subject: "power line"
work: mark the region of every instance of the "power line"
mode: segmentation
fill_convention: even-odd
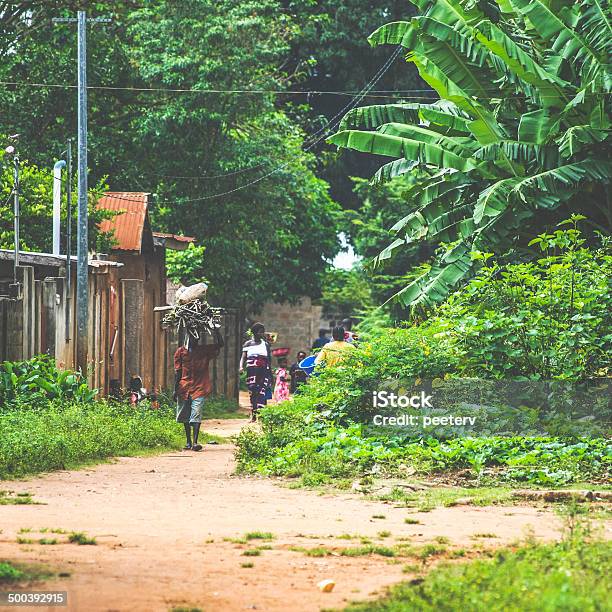
[[[87,85],[88,90],[166,93],[222,94],[256,94],[261,95],[265,94],[286,95],[325,95],[348,96],[360,95],[362,91],[322,90],[285,90],[263,89],[211,89],[189,88],[151,88],[141,87],[101,86]],[[377,90],[371,90],[366,96],[371,97],[379,97],[383,98],[400,97],[405,94],[434,92],[433,88],[411,88],[409,89]],[[0,81],[0,85],[41,88],[75,89],[78,85],[53,83],[38,83],[18,81]],[[604,91],[591,91],[586,94],[611,95],[612,92]],[[501,93],[499,88],[494,87],[489,89],[481,88],[488,93]],[[557,97],[552,94],[548,96],[540,94],[540,97]],[[415,96],[427,98],[430,96]],[[518,97],[531,97],[523,95]]]
[[[263,89],[210,89],[188,88],[154,88],[110,86],[96,86],[88,85],[86,89],[99,90],[168,93],[226,94],[257,94],[298,95],[327,95],[350,96],[360,95],[363,90],[355,91],[329,90],[285,90]],[[39,83],[12,81],[0,81],[0,85],[7,85],[40,88],[49,88],[72,89],[78,87],[73,84]],[[391,94],[432,91],[430,87],[420,89],[390,90],[372,90],[371,94]]]

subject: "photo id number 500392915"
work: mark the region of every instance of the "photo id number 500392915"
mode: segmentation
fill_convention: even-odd
[[[43,606],[47,607],[58,606],[67,606],[68,597],[66,591],[0,591],[0,607],[7,606]]]

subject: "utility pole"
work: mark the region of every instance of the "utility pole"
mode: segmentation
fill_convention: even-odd
[[[14,258],[13,281],[15,287],[17,287],[18,279],[17,274],[19,265],[20,243],[20,209],[19,194],[20,188],[19,179],[19,156],[16,152],[13,159],[14,165],[14,184],[13,188],[14,196]]]
[[[76,360],[77,366],[85,376],[87,370],[89,297],[88,292],[88,244],[87,171],[87,96],[86,47],[86,27],[88,21],[101,22],[111,22],[106,18],[97,18],[87,19],[86,11],[77,11],[77,18],[54,18],[53,22],[77,22],[77,52],[78,78],[77,82],[78,104],[77,173],[77,202],[78,212],[77,235],[76,314],[77,329],[76,348]]]
[[[71,334],[71,282],[72,278],[71,263],[71,253],[72,249],[71,244],[72,220],[72,140],[68,139],[67,143],[66,158],[67,167],[66,168],[66,187],[67,209],[66,253],[66,288],[67,304],[65,310],[65,339],[67,343],[70,340]]]
[[[77,282],[76,301],[77,311],[76,315],[77,323],[77,366],[85,376],[87,370],[88,332],[88,312],[89,308],[88,291],[88,221],[87,198],[87,86],[86,63],[86,26],[87,20],[85,11],[78,11],[78,149],[78,214],[77,237]]]

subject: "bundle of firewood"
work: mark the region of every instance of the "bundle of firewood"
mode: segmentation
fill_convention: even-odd
[[[178,333],[182,331],[198,339],[204,333],[212,334],[214,330],[221,327],[223,309],[212,307],[205,299],[207,286],[203,283],[183,288],[177,292],[176,303],[172,306],[154,308],[158,311],[167,311],[162,320],[162,327],[166,329],[175,327]]]
[[[196,299],[188,303],[182,304],[175,304],[165,315],[162,320],[162,327],[167,328],[175,327],[178,333],[182,330],[199,340],[201,334],[206,332],[212,334],[214,330],[221,327],[222,315],[222,309],[213,307],[205,301]]]

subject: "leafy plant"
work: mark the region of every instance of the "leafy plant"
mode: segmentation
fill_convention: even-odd
[[[37,402],[49,399],[59,398],[84,402],[91,402],[96,395],[98,391],[89,389],[86,382],[81,375],[70,370],[62,370],[58,369],[53,358],[46,355],[39,355],[29,360],[20,362],[13,362],[5,361],[0,364],[0,410],[10,408],[11,404],[18,403],[22,407],[27,406],[36,407]]]
[[[478,267],[469,252],[505,249],[512,244],[524,245],[533,229],[570,211],[587,211],[596,227],[610,230],[607,190],[612,172],[609,161],[610,71],[608,60],[612,46],[609,7],[596,0],[560,0],[553,9],[542,0],[516,0],[469,2],[461,0],[412,0],[421,13],[409,21],[392,22],[378,29],[369,38],[371,45],[390,44],[403,46],[425,82],[437,92],[441,99],[430,103],[404,103],[364,107],[349,111],[331,142],[341,147],[395,158],[380,168],[372,181],[383,182],[408,173],[418,172],[416,183],[404,193],[407,205],[404,216],[391,227],[398,237],[378,255],[377,261],[387,260],[395,249],[421,239],[443,244],[434,265],[396,294],[402,304],[426,308],[444,300],[457,284],[473,275]]]

